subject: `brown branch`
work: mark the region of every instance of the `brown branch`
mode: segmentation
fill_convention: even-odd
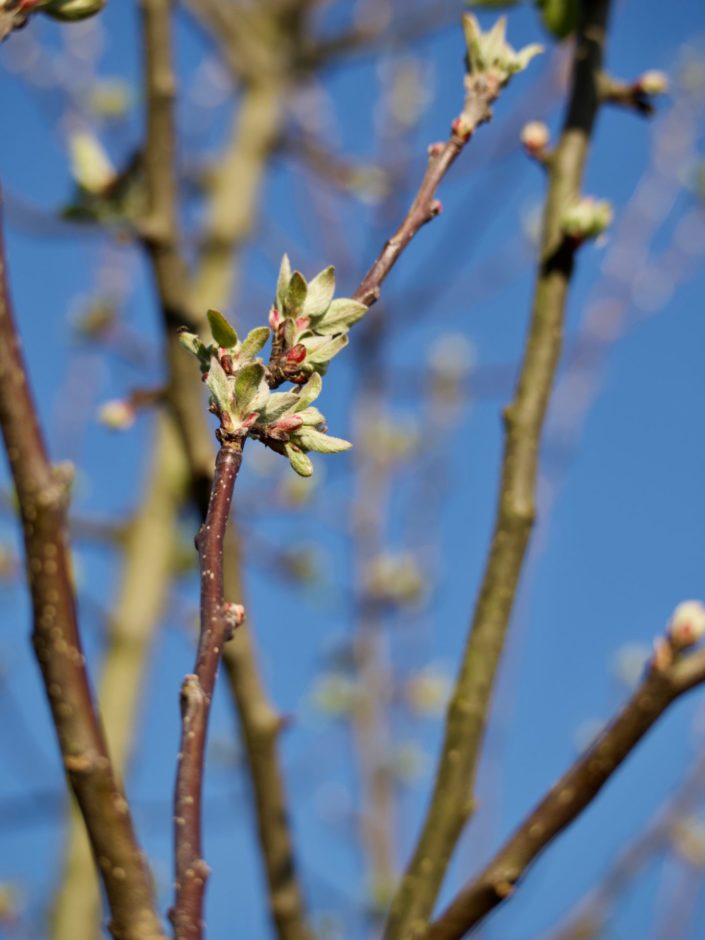
[[[491,546],[458,676],[446,717],[444,738],[431,800],[415,850],[392,905],[386,935],[387,940],[407,940],[423,933],[455,845],[473,808],[472,790],[495,680],[533,522],[538,455],[547,406],[561,352],[564,315],[574,256],[563,236],[560,222],[563,209],[578,196],[592,127],[598,110],[597,82],[601,67],[609,0],[585,0],[575,54],[573,85],[564,129],[551,163],[541,248],[541,262],[534,298],[530,330],[514,400],[505,411],[505,441],[498,507]]]
[[[128,806],[109,759],[104,733],[93,701],[81,646],[71,580],[66,521],[69,485],[68,474],[50,464],[37,418],[11,308],[3,245],[0,239],[0,424],[20,507],[26,554],[26,564],[33,609],[33,643],[45,685],[67,777],[83,816],[103,882],[112,916],[111,930],[116,937],[144,940],[164,937],[156,911],[150,874],[136,837]]]
[[[153,468],[160,473],[151,472],[142,504],[124,532],[124,558],[120,584],[109,625],[109,634],[98,687],[98,700],[116,771],[123,777],[129,764],[143,689],[144,675],[156,636],[161,614],[165,606],[172,574],[172,554],[177,532],[177,511],[183,502],[187,475],[182,445],[170,415],[159,415],[154,436]],[[94,940],[100,933],[100,898],[95,870],[83,827],[76,813],[72,813],[61,879],[51,919],[51,940]]]
[[[676,699],[705,680],[705,649],[661,664],[659,652],[655,655],[645,678],[621,711],[583,755],[551,789],[477,878],[470,882],[423,935],[426,940],[458,940],[481,921],[488,913],[513,894],[517,883],[533,861],[589,804],[643,737]]]
[[[571,912],[563,917],[559,925],[549,930],[544,936],[544,940],[595,940],[603,931],[611,910],[629,884],[653,856],[667,848],[679,824],[686,824],[689,815],[693,813],[705,789],[705,755],[701,754],[692,765],[677,790],[660,809],[644,830],[623,850],[600,877],[600,881],[576,904]]]
[[[310,940],[312,934],[307,924],[306,908],[298,879],[288,818],[286,791],[277,748],[281,723],[268,698],[259,673],[251,625],[226,646],[224,662],[232,694],[235,699],[253,792],[262,858],[267,877],[270,911],[279,937],[283,940]],[[194,310],[227,305],[232,288],[237,264],[232,251],[243,243],[252,226],[257,192],[262,180],[262,168],[274,144],[289,83],[284,79],[268,82],[262,72],[244,85],[240,110],[210,196],[211,203],[198,271],[189,286]],[[192,494],[201,514],[205,515],[213,468],[212,447],[203,413],[200,386],[193,382],[192,365],[174,338],[174,327],[190,321],[186,318],[176,323],[170,304],[170,293],[162,293],[162,282],[156,277],[165,324],[169,333],[167,353],[173,375],[173,386],[189,403],[176,411],[194,482]],[[153,112],[173,105],[169,99],[164,103],[148,92],[149,107],[147,148],[167,152],[170,167],[175,157],[172,120],[154,118]],[[147,86],[154,89],[155,54],[150,45],[155,31],[161,37],[169,34],[168,6],[157,1],[145,26],[145,53]],[[226,536],[226,587],[229,596],[243,598],[237,534],[231,525]],[[156,158],[150,162],[154,175],[168,170]],[[286,58],[274,48],[269,58],[280,65]],[[277,44],[283,39],[275,29],[270,39]],[[166,148],[159,141],[166,136],[172,142]],[[241,211],[229,211],[236,202]],[[166,194],[175,199],[174,188]],[[168,66],[160,59],[163,71]]]
[[[242,461],[242,440],[223,441],[216,457],[215,470],[207,514],[196,538],[200,566],[201,590],[200,633],[194,673],[184,679],[181,692],[182,730],[175,794],[175,857],[176,895],[171,917],[174,927],[176,940],[200,940],[203,936],[203,907],[208,868],[202,856],[202,797],[205,749],[208,721],[217,672],[224,645],[233,629],[225,613],[223,573],[223,545],[234,485]]]
[[[453,131],[445,143],[430,147],[428,167],[410,208],[398,229],[386,243],[354,294],[353,298],[371,307],[379,298],[381,285],[400,256],[422,226],[438,215],[442,208],[440,202],[435,198],[439,185],[478,127],[491,119],[491,106],[499,94],[499,88],[483,75],[469,75],[466,80],[467,86],[467,97],[462,116],[462,136]]]

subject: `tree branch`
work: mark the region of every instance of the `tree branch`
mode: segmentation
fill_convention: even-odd
[[[143,502],[127,527],[121,576],[98,688],[98,699],[115,768],[122,777],[126,772],[132,748],[145,671],[172,577],[172,558],[176,529],[176,515],[183,502],[187,475],[182,445],[171,416],[162,414],[157,421],[152,468]],[[52,940],[94,940],[99,934],[101,903],[93,862],[80,819],[72,812],[62,876],[51,919]]]
[[[46,689],[67,777],[81,811],[106,892],[112,916],[111,930],[114,936],[134,940],[163,940],[164,935],[156,912],[149,870],[136,838],[129,809],[110,762],[103,730],[93,702],[81,646],[71,581],[66,525],[69,479],[65,471],[50,464],[38,422],[11,308],[3,244],[0,236],[0,423],[19,503],[23,526],[27,568],[33,611],[33,643]]]
[[[443,744],[432,795],[417,845],[391,908],[386,934],[387,940],[405,940],[422,934],[432,909],[455,844],[473,808],[472,789],[487,720],[493,687],[533,522],[538,453],[547,406],[562,347],[563,319],[575,252],[567,245],[561,230],[561,212],[578,196],[592,127],[598,108],[597,82],[601,67],[609,0],[586,0],[576,47],[573,84],[564,130],[551,162],[540,257],[541,263],[534,298],[530,330],[514,400],[505,411],[505,441],[498,507],[491,546],[455,688],[448,707]]]
[[[385,244],[353,296],[355,300],[370,306],[379,299],[381,285],[403,252],[422,226],[438,215],[443,208],[435,196],[441,182],[479,126],[491,119],[491,106],[497,97],[500,89],[488,81],[484,75],[467,75],[467,96],[463,116],[462,135],[453,130],[446,143],[434,145],[430,148],[428,166],[418,190],[404,220],[391,238]],[[455,128],[461,119],[453,123]]]
[[[194,673],[185,677],[181,692],[182,731],[175,794],[175,854],[176,898],[171,916],[175,932],[175,940],[200,940],[203,936],[203,907],[208,868],[202,856],[202,797],[205,749],[208,721],[217,672],[224,645],[234,628],[226,617],[223,576],[223,545],[234,485],[242,461],[242,440],[223,442],[217,454],[208,512],[196,538],[201,576],[200,634]]]
[[[551,789],[477,878],[473,879],[456,897],[423,936],[425,940],[458,940],[481,921],[489,912],[513,894],[517,883],[533,861],[590,803],[646,733],[677,698],[705,681],[705,649],[661,664],[658,651],[643,681],[621,711],[583,755]]]

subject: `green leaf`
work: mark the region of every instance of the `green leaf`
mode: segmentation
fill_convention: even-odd
[[[267,398],[261,410],[261,423],[268,424],[274,422],[286,414],[298,410],[299,395],[294,392],[273,392]]]
[[[294,438],[296,443],[306,450],[326,454],[343,452],[351,448],[352,444],[346,440],[330,436],[318,430],[304,426],[296,432]]]
[[[285,446],[285,451],[292,467],[300,476],[309,477],[313,472],[313,465],[309,457],[294,444],[288,443]]]
[[[236,375],[234,385],[234,395],[237,412],[240,417],[244,417],[256,409],[256,401],[265,372],[263,364],[256,362],[252,362],[243,366]]]
[[[312,402],[318,398],[322,389],[322,380],[320,375],[314,373],[306,383],[301,388],[297,396],[298,403],[296,410],[298,412],[306,408]]]
[[[335,269],[332,265],[321,272],[309,283],[305,303],[303,309],[303,315],[315,318],[325,313],[331,303],[335,289]]]
[[[207,348],[197,335],[187,329],[181,329],[177,331],[178,333],[178,338],[183,347],[201,360],[207,354]]]
[[[320,321],[314,324],[314,331],[319,334],[332,334],[346,331],[353,324],[363,317],[368,309],[365,305],[352,299],[344,298],[338,298],[332,302],[329,308]]]
[[[268,341],[270,334],[269,327],[258,327],[249,332],[242,344],[240,351],[240,356],[245,360],[253,358],[264,346]]]
[[[301,313],[306,299],[308,288],[307,282],[300,272],[296,271],[292,275],[286,295],[283,312],[287,317],[294,318],[298,317]]]
[[[232,391],[230,383],[226,374],[217,358],[213,356],[210,361],[206,383],[217,406],[223,411],[229,411],[231,406],[231,399]]]
[[[236,332],[221,313],[213,309],[208,309],[207,315],[213,337],[218,346],[229,349],[237,345],[238,339]]]
[[[312,406],[296,412],[300,418],[301,417],[305,426],[316,427],[325,423],[325,417],[316,407]]]
[[[301,341],[306,348],[308,353],[306,363],[313,365],[320,365],[326,363],[341,351],[348,343],[348,337],[344,334],[340,334],[329,338],[326,336],[317,336],[306,338]]]
[[[283,314],[286,301],[286,298],[292,274],[290,261],[288,256],[285,252],[282,259],[279,272],[276,290],[276,295],[275,304],[278,310]]]

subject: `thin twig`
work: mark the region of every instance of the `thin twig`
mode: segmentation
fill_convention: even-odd
[[[216,677],[224,646],[232,629],[225,615],[223,572],[223,546],[235,481],[242,461],[242,441],[222,442],[216,458],[212,489],[206,518],[195,540],[199,555],[201,590],[200,632],[194,673],[185,677],[181,691],[182,731],[175,794],[175,857],[176,893],[172,914],[176,940],[200,940],[203,936],[203,907],[208,868],[202,856],[202,797],[207,727]]]
[[[472,790],[494,684],[533,522],[539,445],[549,398],[561,352],[564,315],[574,254],[563,238],[560,220],[564,208],[578,196],[592,128],[598,109],[597,81],[601,66],[609,0],[586,0],[576,46],[573,85],[564,131],[551,161],[540,258],[541,262],[534,298],[531,325],[514,400],[505,411],[506,436],[497,515],[489,554],[456,684],[447,711],[444,738],[431,800],[416,847],[391,908],[386,940],[403,940],[423,934],[453,850],[473,807]]]
[[[656,655],[643,681],[620,712],[590,747],[550,790],[481,873],[465,887],[423,935],[425,940],[459,940],[491,911],[514,893],[516,884],[536,857],[586,808],[642,738],[675,700],[705,680],[705,649],[661,665]]]
[[[128,805],[115,777],[100,720],[94,706],[79,635],[66,534],[66,514],[70,482],[66,473],[50,464],[37,418],[11,308],[3,243],[0,234],[0,423],[19,504],[23,524],[27,571],[33,608],[33,644],[42,673],[67,777],[85,821],[94,855],[100,870],[112,916],[111,932],[127,940],[163,940],[164,936],[156,911],[150,873],[136,838]]]
[[[281,940],[311,940],[303,894],[299,883],[289,823],[284,778],[278,754],[278,739],[281,721],[271,705],[259,673],[251,623],[225,648],[224,663],[232,693],[235,699],[252,787],[262,856],[268,883],[268,899],[275,928]],[[209,306],[219,308],[228,304],[237,268],[237,250],[252,229],[258,188],[262,181],[262,169],[276,141],[276,131],[289,82],[268,82],[261,74],[244,85],[239,113],[214,184],[199,265],[190,287],[191,305],[204,311]],[[210,436],[205,432],[200,386],[192,381],[191,364],[174,337],[174,327],[190,321],[186,318],[177,323],[172,315],[169,286],[157,276],[156,281],[168,337],[167,353],[173,377],[172,386],[189,403],[175,410],[185,442],[193,480],[192,496],[202,515],[206,513],[213,463]],[[166,153],[170,168],[174,160],[173,120],[153,113],[174,106],[170,99],[161,102],[156,92],[154,36],[169,36],[168,5],[158,0],[149,4],[150,16],[145,18],[145,52],[148,111],[146,152]],[[228,596],[243,598],[239,547],[235,528],[231,526],[226,536],[226,585]],[[149,161],[155,178],[159,172],[174,173],[155,157]],[[281,64],[283,57],[270,49],[269,58]],[[162,189],[162,198],[175,199],[175,191]],[[272,41],[279,41],[279,32],[270,30]],[[243,211],[228,212],[236,202]],[[150,256],[156,265],[157,255],[152,246]],[[168,216],[174,220],[177,214],[172,206]],[[169,70],[160,58],[162,72]],[[208,460],[200,459],[206,447]],[[157,47],[164,49],[163,37]],[[168,147],[159,141],[169,139]]]
[[[453,131],[445,143],[431,148],[426,172],[406,216],[395,233],[385,244],[353,296],[357,300],[370,307],[379,299],[381,285],[400,256],[422,226],[438,215],[443,208],[435,197],[441,182],[478,127],[491,119],[491,106],[500,90],[481,75],[474,77],[470,75],[467,80],[467,96],[463,115],[466,131],[461,137]]]

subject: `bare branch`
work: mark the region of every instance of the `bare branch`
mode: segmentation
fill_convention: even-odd
[[[85,821],[94,855],[104,884],[112,916],[111,932],[127,940],[164,940],[156,910],[149,870],[136,838],[127,802],[114,774],[100,720],[93,703],[80,640],[71,578],[66,529],[69,478],[64,470],[50,464],[38,422],[11,309],[3,246],[0,240],[0,423],[17,494],[23,526],[27,569],[34,617],[33,642],[46,689],[67,777]]]
[[[513,894],[517,883],[535,858],[566,828],[580,815],[648,731],[677,698],[705,680],[705,650],[663,661],[658,649],[643,681],[621,711],[574,765],[551,789],[477,878],[473,879],[456,897],[423,936],[428,940],[458,940],[481,921],[489,912]]]

